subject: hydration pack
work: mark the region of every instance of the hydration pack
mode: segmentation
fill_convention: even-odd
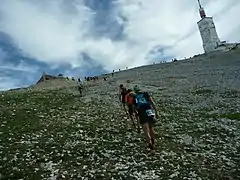
[[[148,98],[147,99],[147,94],[145,93],[139,93],[135,95],[136,107],[138,109],[141,107],[145,106],[149,106],[150,104],[150,102]]]
[[[133,100],[134,96],[133,98],[134,94],[135,93],[131,92],[127,94],[125,98],[125,101],[130,105],[134,104],[133,103]]]

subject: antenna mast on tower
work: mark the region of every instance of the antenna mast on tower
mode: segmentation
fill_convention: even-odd
[[[202,19],[206,17],[206,14],[203,7],[201,5],[200,0],[198,0],[199,8],[200,17],[202,18]]]
[[[202,8],[200,1],[201,0],[198,0],[199,8]]]

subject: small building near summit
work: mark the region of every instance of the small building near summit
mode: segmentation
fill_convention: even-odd
[[[37,84],[44,81],[49,80],[56,79],[60,79],[61,77],[54,76],[50,75],[47,75],[44,71],[42,75],[40,78],[37,82],[36,84]]]

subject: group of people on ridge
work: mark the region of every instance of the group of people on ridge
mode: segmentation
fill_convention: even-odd
[[[150,96],[148,92],[142,92],[139,86],[137,85],[134,86],[133,89],[126,89],[123,84],[120,84],[119,89],[119,100],[121,101],[123,108],[126,113],[130,118],[135,128],[136,126],[134,120],[134,116],[137,121],[137,129],[140,134],[140,124],[146,137],[148,144],[148,146],[153,154],[155,151],[155,136],[154,125],[158,116],[157,110],[155,104],[152,97]]]

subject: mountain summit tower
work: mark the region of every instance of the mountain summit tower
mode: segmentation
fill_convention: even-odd
[[[219,38],[214,24],[213,19],[212,17],[207,17],[203,7],[201,5],[200,0],[198,0],[199,7],[199,11],[201,19],[197,24],[198,24],[199,29],[203,43],[203,48],[205,52],[206,53],[211,52],[216,50],[217,48],[221,43],[220,39]]]

